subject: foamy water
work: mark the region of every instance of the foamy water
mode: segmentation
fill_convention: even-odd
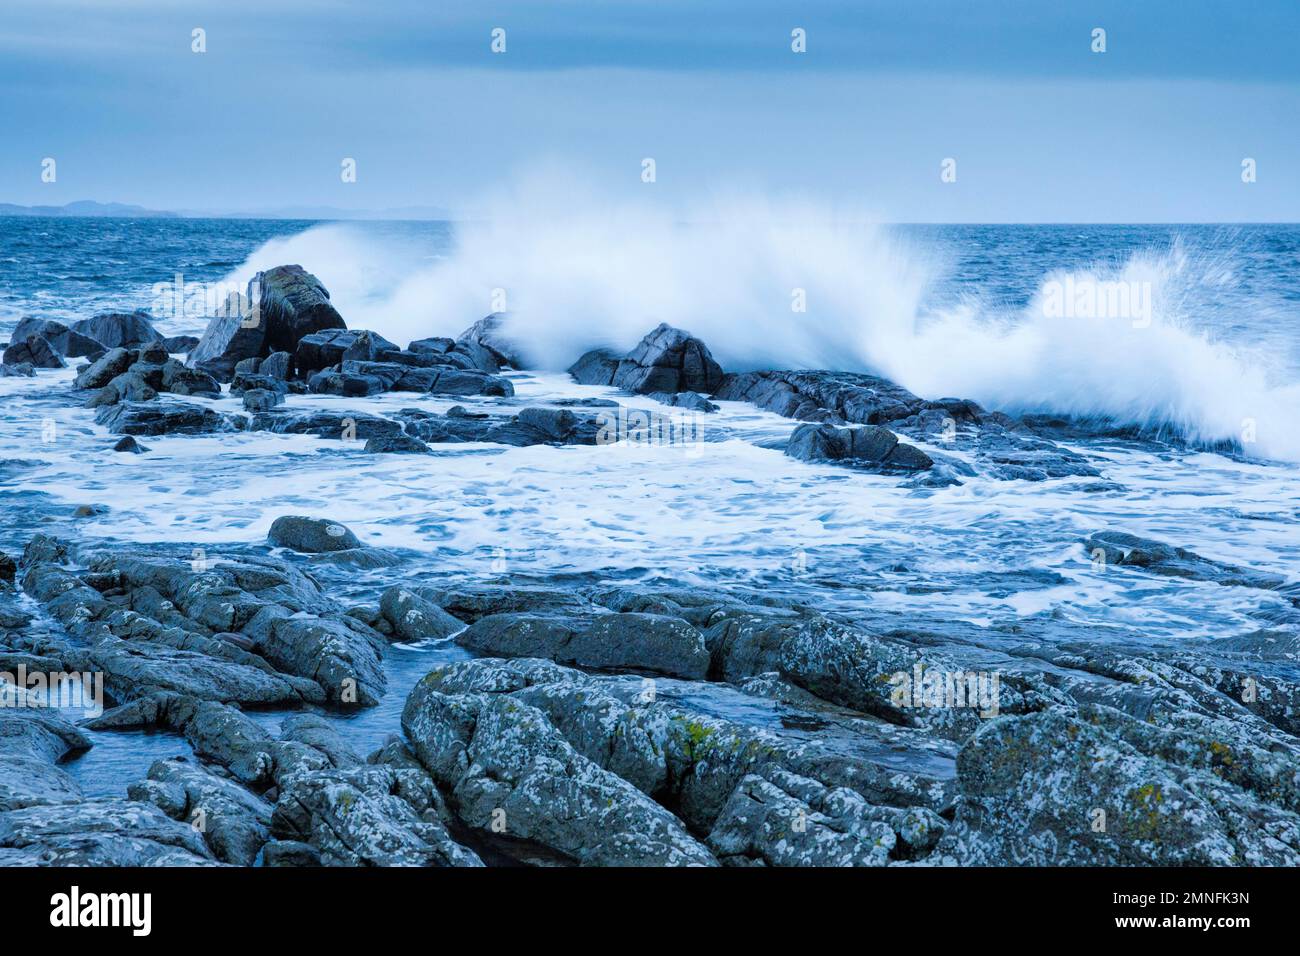
[[[407,567],[382,571],[382,579],[409,574],[488,579],[504,575],[574,573],[637,579],[754,586],[870,615],[874,609],[946,616],[982,624],[1055,615],[1074,622],[1140,627],[1146,635],[1183,639],[1223,636],[1257,628],[1260,603],[1283,603],[1246,589],[1165,580],[1092,567],[1078,539],[1089,532],[1116,528],[1189,546],[1207,556],[1274,570],[1300,567],[1300,487],[1294,467],[1116,444],[1078,445],[1121,490],[1089,492],[1083,479],[1032,483],[971,479],[963,486],[922,492],[902,488],[900,480],[798,462],[759,444],[785,438],[792,422],[731,401],[707,419],[707,440],[690,446],[509,447],[443,444],[431,456],[367,455],[359,443],[255,432],[141,438],[151,451],[141,456],[112,453],[113,438],[93,422],[93,413],[50,395],[72,379],[67,371],[0,381],[8,428],[0,436],[0,457],[41,462],[8,483],[3,506],[41,514],[40,529],[109,541],[180,543],[219,558],[223,547],[258,545],[277,516],[288,513],[328,516],[351,527],[366,544],[424,555]],[[412,406],[441,411],[453,402],[393,393],[364,400],[291,395],[289,408],[339,408],[383,414]],[[612,390],[574,385],[560,374],[514,373],[518,405],[614,394]],[[70,512],[83,503],[107,505],[103,515],[74,519]],[[18,549],[25,540],[16,527],[3,546]],[[501,411],[499,400],[456,402]],[[211,401],[223,411],[238,411],[237,399]]]

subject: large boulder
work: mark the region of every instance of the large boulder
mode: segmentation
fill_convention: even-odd
[[[581,865],[647,866],[716,866],[712,854],[692,838],[680,821],[624,779],[604,769],[574,749],[539,709],[496,694],[445,694],[438,691],[437,671],[419,682],[406,701],[401,723],[417,759],[449,794],[461,823],[485,837],[499,835],[527,842]]]
[[[787,444],[785,454],[800,460],[820,462],[844,462],[883,471],[894,472],[923,471],[933,466],[934,462],[928,455],[913,446],[900,442],[894,433],[881,426],[865,425],[855,428],[840,428],[827,424],[808,423],[796,427]]]
[[[346,324],[329,300],[329,294],[320,281],[297,264],[277,267],[258,274],[253,281],[260,286],[261,300],[261,316],[266,328],[269,351],[293,352],[301,339],[306,335],[326,329],[346,329]]]
[[[597,349],[584,353],[567,371],[580,384],[607,386],[612,386],[621,360],[616,353],[608,349]]]
[[[331,368],[340,364],[344,354],[362,334],[358,331],[343,329],[331,329],[304,336],[297,344],[294,353],[294,364],[300,376],[307,377],[318,371]]]
[[[129,313],[101,313],[73,324],[72,331],[100,343],[106,349],[121,347],[134,348],[150,344],[163,342],[163,336],[152,326],[150,313],[142,309]]]
[[[11,341],[20,342],[34,335],[38,335],[43,338],[57,351],[65,357],[82,357],[102,354],[106,347],[101,343],[71,329],[57,321],[32,317],[25,317],[20,321],[11,334]]]
[[[4,350],[2,360],[4,365],[28,365],[35,368],[55,369],[67,367],[60,354],[46,339],[39,335],[33,335],[20,341],[12,341]]]
[[[475,363],[481,370],[494,372],[504,365],[517,370],[531,367],[517,343],[508,339],[503,332],[506,317],[506,313],[494,313],[475,323],[458,336],[456,345],[472,354],[480,349],[489,354],[493,363]]]
[[[328,293],[318,279],[297,265],[285,265],[258,273],[250,283],[245,302],[257,306],[229,309],[212,319],[200,342],[188,356],[189,363],[223,380],[229,380],[234,374],[235,365],[244,359],[267,356],[273,352],[294,353],[303,337],[325,330],[346,330],[344,320],[330,302]]]
[[[349,529],[336,522],[302,516],[281,516],[274,521],[268,534],[268,539],[271,544],[304,553],[318,553],[353,549],[361,546],[359,541]]]
[[[665,393],[669,395],[687,391],[711,394],[719,389],[724,379],[722,370],[704,343],[687,332],[662,323],[643,338],[634,349],[614,365],[614,355],[607,350],[596,350],[583,356],[569,370],[576,380],[584,384],[612,385],[639,394]]]
[[[138,357],[138,353],[124,348],[113,348],[78,373],[74,383],[77,388],[90,389],[102,388],[119,375],[127,371]]]

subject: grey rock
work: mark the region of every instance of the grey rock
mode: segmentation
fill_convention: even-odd
[[[477,694],[443,695],[427,679],[418,684],[407,700],[401,723],[415,755],[440,785],[448,788],[459,821],[486,837],[503,829],[508,837],[536,844],[582,865],[715,865],[712,855],[688,834],[680,822],[626,781],[603,769],[574,750],[538,709],[500,696]]]
[[[211,865],[215,862],[210,850],[192,827],[175,821],[151,804],[119,799],[96,799],[69,805],[34,806],[0,813],[0,848],[17,851],[35,866],[194,866]]]
[[[1280,588],[1287,582],[1282,575],[1243,568],[1224,562],[1207,559],[1190,551],[1153,540],[1121,532],[1108,531],[1094,534],[1084,540],[1084,546],[1091,555],[1101,555],[1106,565],[1111,565],[1137,568],[1159,575],[1208,582],[1226,586],[1240,586],[1272,590]]]
[[[404,433],[392,434],[394,435],[376,436],[368,439],[363,450],[368,453],[431,454],[431,450],[425,442]]]
[[[263,389],[249,389],[243,392],[242,403],[245,410],[253,412],[265,412],[283,403],[284,397],[280,392]]]
[[[66,368],[66,364],[56,349],[45,339],[39,335],[32,335],[25,339],[12,341],[4,350],[2,358],[3,364],[12,366],[19,365],[29,365],[34,368],[47,369]]]
[[[384,592],[380,599],[379,611],[391,627],[395,638],[403,641],[412,642],[445,638],[465,628],[464,624],[441,608],[412,591],[399,587],[393,587]]]
[[[114,434],[134,435],[200,434],[240,430],[243,421],[222,414],[206,406],[180,402],[151,401],[147,402],[124,402],[99,408],[94,420]]]
[[[268,539],[271,544],[304,553],[316,553],[356,548],[360,547],[360,542],[348,528],[336,522],[304,516],[281,516],[274,521],[268,534]]]
[[[93,362],[76,376],[75,383],[76,388],[93,389],[102,388],[129,368],[137,359],[139,353],[123,348],[113,348]]]
[[[57,352],[68,358],[101,355],[105,350],[105,345],[93,339],[81,334],[54,320],[25,317],[17,325],[11,333],[11,342],[21,342],[34,335],[38,335],[46,340]]]
[[[477,322],[459,335],[455,343],[462,347],[476,347],[489,353],[493,362],[475,365],[485,371],[494,372],[503,366],[521,370],[533,367],[519,344],[509,339],[503,330],[508,316],[504,313],[493,313]]]
[[[57,764],[69,756],[87,750],[92,746],[89,739],[55,711],[31,707],[15,706],[12,702],[0,709],[0,812],[17,808],[80,801],[80,786]],[[39,669],[40,659],[34,657],[27,665],[34,670]]]
[[[250,867],[268,839],[272,808],[267,802],[255,796],[236,782],[217,775],[200,765],[179,759],[157,761],[151,765],[146,780],[127,788],[130,799],[154,804],[170,817],[197,830],[214,855],[222,862]]]
[[[580,384],[606,386],[612,386],[621,359],[614,351],[606,349],[597,349],[586,353],[581,357],[568,369],[568,373]]]
[[[275,809],[272,828],[279,838],[312,845],[325,866],[483,866],[477,855],[454,841],[436,814],[442,800],[429,776],[421,770],[374,766],[315,771],[292,778],[283,789]]]
[[[299,375],[307,377],[318,371],[338,366],[342,362],[344,354],[360,335],[358,331],[339,328],[309,334],[300,339],[293,353],[295,366]]]
[[[105,349],[124,348],[137,348],[144,345],[163,342],[163,338],[152,325],[150,313],[140,310],[132,313],[101,313],[73,324],[72,331],[99,343]]]
[[[724,863],[747,865],[758,863],[771,866],[886,866],[897,841],[894,831],[888,824],[872,818],[870,806],[859,794],[844,788],[828,789],[817,782],[778,770],[766,770],[764,775],[747,775],[730,797],[708,837],[708,845]]]
[[[149,451],[148,447],[136,441],[134,437],[127,435],[120,439],[113,447],[113,451],[137,454],[141,454]]]

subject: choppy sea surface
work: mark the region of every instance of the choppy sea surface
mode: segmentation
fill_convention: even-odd
[[[706,422],[707,441],[687,446],[503,447],[486,445],[435,446],[434,456],[366,455],[357,444],[255,432],[147,438],[147,456],[113,454],[111,437],[71,390],[74,369],[38,372],[36,378],[0,378],[0,548],[15,555],[35,531],[109,542],[156,542],[209,555],[262,545],[272,520],[285,513],[325,515],[349,526],[364,542],[413,556],[403,567],[337,578],[330,586],[353,600],[371,600],[398,575],[426,580],[571,575],[574,580],[666,581],[756,588],[852,616],[901,615],[985,625],[1021,622],[1049,640],[1054,628],[1181,646],[1275,626],[1293,626],[1289,605],[1263,591],[1096,569],[1079,540],[1101,529],[1133,532],[1240,565],[1300,576],[1300,466],[1289,452],[1300,440],[1300,228],[1285,226],[916,226],[895,229],[908,248],[941,265],[920,295],[916,325],[942,328],[959,316],[970,363],[941,378],[948,355],[925,364],[932,336],[893,343],[876,370],[927,369],[900,379],[925,397],[960,394],[1009,411],[1086,412],[1132,425],[1135,407],[1150,416],[1146,438],[1080,437],[1067,444],[1091,460],[1106,478],[1028,482],[972,478],[956,488],[907,489],[896,479],[792,460],[778,449],[795,423],[742,403],[725,402]],[[218,283],[272,264],[297,261],[322,279],[349,325],[374,328],[396,340],[457,332],[490,310],[454,315],[414,294],[389,296],[426,270],[456,268],[457,228],[445,223],[322,224],[284,221],[0,219],[0,340],[23,314],[73,321],[104,310],[151,309],[163,334],[201,333],[202,315],[159,309],[159,282]],[[1162,346],[1136,362],[1124,340],[1065,339],[1034,375],[1026,374],[1027,313],[1053,275],[1120,272],[1158,261],[1157,306],[1178,313],[1155,316]],[[390,659],[389,702],[354,723],[363,744],[395,730],[405,687],[451,649],[398,648]],[[758,366],[745,316],[658,315],[629,320],[666,320],[702,335],[728,369]],[[362,399],[294,395],[293,406],[391,412],[404,407],[491,407],[504,401],[390,394]],[[511,373],[518,406],[578,397],[613,396],[613,390],[576,385],[560,369]],[[1216,410],[1235,428],[1245,391],[1271,441],[1265,448],[1223,446]],[[91,790],[119,791],[118,755],[111,745],[82,759]],[[562,324],[572,359],[602,338]],[[869,367],[860,337],[842,347],[848,367]],[[100,515],[73,517],[79,505],[103,505]],[[141,761],[141,736],[130,735],[134,765]],[[236,412],[239,400],[223,396],[212,404]],[[663,410],[645,398],[619,401]],[[177,742],[162,734],[159,753]]]

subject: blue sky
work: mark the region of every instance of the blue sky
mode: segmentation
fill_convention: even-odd
[[[680,204],[722,190],[809,195],[900,221],[1300,221],[1300,4],[1289,0],[1070,0],[858,0],[854,2],[673,0],[462,2],[458,0],[221,0],[3,0],[0,25],[0,201],[35,204],[94,198],[166,208],[247,209],[300,205],[374,209],[409,206],[473,207],[474,197],[548,164],[562,164],[614,194],[645,195]],[[357,159],[357,182],[343,184],[338,173],[344,156]],[[806,29],[808,53],[791,53],[790,30]],[[41,183],[41,159],[58,161],[58,182]],[[658,163],[654,187],[639,180],[644,156]],[[506,54],[490,52],[490,30],[506,29]],[[957,183],[940,182],[940,162],[957,159]],[[1094,27],[1107,30],[1107,53],[1089,50]],[[1241,183],[1241,161],[1256,159],[1258,182]],[[207,53],[191,53],[191,30],[206,30]]]

